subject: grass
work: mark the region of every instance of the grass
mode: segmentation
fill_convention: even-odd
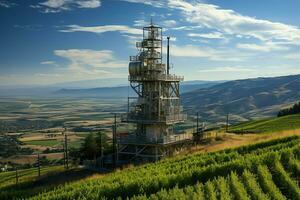
[[[300,114],[295,114],[297,115],[290,115],[282,117],[267,119],[259,120],[255,120],[247,122],[244,122],[236,125],[230,126],[228,132],[237,133],[263,133],[278,132],[288,130],[292,130],[299,129],[300,127]]]
[[[42,176],[38,177],[38,168],[32,168],[28,169],[18,170],[19,180],[18,178],[18,183],[16,186],[16,175],[15,171],[4,172],[0,173],[0,199],[17,199],[17,197],[22,195],[28,196],[49,190],[60,185],[64,185],[65,183],[69,183],[75,181],[84,179],[92,176],[95,172],[88,171],[84,169],[80,169],[72,168],[67,170],[62,166],[47,166],[41,168],[41,175]]]
[[[44,140],[33,140],[24,142],[25,144],[30,145],[37,145],[51,147],[56,146],[62,143],[62,142],[55,139],[46,139]]]
[[[36,180],[38,176],[38,169],[36,168],[32,168],[28,169],[18,170],[18,177],[19,175],[18,183],[20,184],[24,184]],[[6,187],[12,186],[16,184],[16,172],[14,171],[10,171],[8,172],[4,172],[0,173],[0,190]],[[64,170],[63,166],[52,166],[48,167],[42,167],[41,170],[41,176],[44,176],[50,173],[56,172],[60,172]]]

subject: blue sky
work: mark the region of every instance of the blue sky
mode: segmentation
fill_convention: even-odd
[[[298,10],[300,6],[300,1],[296,0],[225,0],[99,0],[12,0],[6,1],[0,0],[0,22],[1,26],[0,49],[0,85],[44,85],[62,82],[93,79],[126,78],[128,73],[128,57],[137,53],[135,42],[140,40],[142,26],[148,24],[151,18],[157,24],[163,27],[165,36],[171,36],[171,52],[172,73],[185,76],[185,80],[227,80],[266,76],[276,76],[294,74],[300,74],[300,15]]]

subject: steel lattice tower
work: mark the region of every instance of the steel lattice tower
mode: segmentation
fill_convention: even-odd
[[[162,49],[163,45],[162,28],[151,23],[149,26],[143,28],[143,41],[135,43],[139,51],[138,56],[130,56],[129,71],[129,79],[131,87],[136,93],[138,97],[128,97],[128,112],[122,116],[122,122],[136,123],[136,128],[135,132],[119,140],[120,147],[119,154],[124,154],[131,155],[135,158],[150,159],[157,159],[170,153],[168,146],[178,142],[178,136],[173,133],[173,125],[177,123],[182,122],[186,119],[186,115],[182,113],[182,106],[180,106],[180,101],[179,82],[183,81],[183,77],[169,74],[169,67],[162,63]]]

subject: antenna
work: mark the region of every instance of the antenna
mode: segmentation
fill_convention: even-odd
[[[170,38],[168,35],[167,40],[167,74],[169,74],[170,67],[169,62],[169,42]]]

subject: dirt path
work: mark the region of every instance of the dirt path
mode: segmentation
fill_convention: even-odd
[[[282,138],[295,135],[300,135],[300,129],[296,129],[298,130],[293,130],[277,132],[273,133],[257,134],[234,134],[228,133],[224,134],[221,136],[216,140],[215,138],[211,138],[209,142],[205,144],[201,144],[196,147],[194,147],[189,150],[180,153],[180,155],[183,155],[198,152],[211,152],[231,148],[247,145],[259,142],[269,141],[269,140]]]

